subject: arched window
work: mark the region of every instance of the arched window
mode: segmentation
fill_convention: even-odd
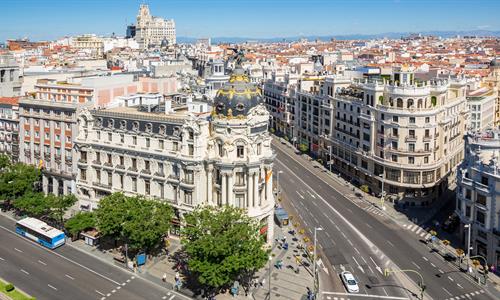
[[[381,97],[380,95],[378,99],[380,104],[383,104],[384,98],[381,94]]]
[[[433,107],[437,105],[437,100],[436,96],[432,96],[431,99],[431,103]]]
[[[417,108],[422,108],[423,102],[424,101],[420,98],[419,100],[418,98],[417,104]]]
[[[400,98],[398,98],[397,101],[397,107],[399,108],[403,108],[403,100]]]
[[[407,108],[413,108],[414,104],[414,103],[413,99],[408,99],[407,102]]]

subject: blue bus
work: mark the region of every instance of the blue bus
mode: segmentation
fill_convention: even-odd
[[[51,226],[42,221],[35,218],[28,217],[18,221],[16,224],[16,232],[21,235],[34,241],[50,249],[54,249],[64,244],[66,238],[64,232],[61,231]]]

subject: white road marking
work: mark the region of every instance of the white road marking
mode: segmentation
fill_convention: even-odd
[[[354,261],[355,261],[358,266],[359,269],[364,273],[366,272],[364,270],[354,257],[353,255],[352,257]]]
[[[361,256],[361,259],[365,262],[363,263],[367,264],[367,262],[363,256]]]
[[[65,274],[66,277],[72,280],[76,279],[75,278],[67,274]]]
[[[395,247],[394,244],[387,240],[385,241],[393,247]]]
[[[437,270],[442,274],[445,274],[443,273],[445,272],[440,269]]]
[[[389,262],[391,261],[387,260],[384,265],[386,267],[391,263]]]
[[[106,294],[107,297],[110,297],[111,295],[111,293]]]
[[[325,234],[330,238],[331,238],[330,234],[328,234],[330,233],[326,231]]]
[[[360,254],[359,250],[355,247],[353,247],[355,251],[359,254]]]
[[[371,273],[375,274],[373,270],[370,265],[367,265],[369,269],[371,272]]]
[[[130,279],[127,279],[126,282],[129,283],[130,281]]]
[[[117,286],[116,290],[117,288],[117,290],[121,289],[121,286]]]
[[[315,199],[316,197],[308,190],[307,192],[309,193],[311,197]]]
[[[38,260],[39,263],[46,266],[47,264],[44,262],[40,260]]]
[[[372,229],[373,229],[373,227],[367,223],[365,223],[366,225],[367,226]]]
[[[173,295],[168,299],[170,300],[174,299],[175,295]]]
[[[422,230],[421,226],[420,228],[419,226],[418,229],[415,233],[415,234],[419,234]]]
[[[341,235],[345,238],[347,239],[346,234],[345,236],[344,232],[341,232]]]
[[[166,299],[167,297],[168,296],[163,296],[162,299]]]
[[[419,269],[421,269],[421,267],[416,264],[416,263],[412,261],[412,264],[418,268]]]
[[[349,212],[353,213],[353,212],[350,208],[346,208]]]
[[[447,290],[443,287],[441,288],[450,296],[452,296],[452,294]]]
[[[463,289],[463,288],[458,282],[457,285],[458,286]]]
[[[403,228],[406,228],[407,226],[407,224],[402,225]]]
[[[27,275],[31,274],[30,273],[24,270],[25,269],[21,269],[19,270]]]
[[[421,232],[419,236],[422,237],[426,234],[426,232],[422,232],[422,234]]]
[[[418,225],[414,225],[409,228],[408,229],[413,232],[413,230],[414,232],[416,228],[417,230]]]
[[[1,257],[0,258],[1,261],[5,261],[5,259]]]
[[[23,253],[23,251],[19,249],[15,248],[13,249],[18,252]]]
[[[360,294],[356,294],[355,297],[365,297],[369,298],[386,299],[405,300],[409,299],[404,297],[386,296],[378,295]],[[325,295],[329,295],[346,296],[352,296],[354,295],[350,293],[332,292],[328,292],[322,291],[321,293]]]
[[[436,267],[436,265],[434,265],[431,261],[431,264],[430,262],[431,266]]]
[[[375,262],[372,258],[371,256],[369,257],[372,262],[375,266],[377,270],[378,271],[382,274],[383,274],[382,270]]]
[[[426,240],[428,240],[431,236],[431,234],[427,234],[424,238]]]
[[[121,284],[117,282],[108,277],[97,272],[81,264],[62,255],[58,253],[48,249],[34,242],[27,239],[23,239],[23,240],[32,244],[47,252],[57,256],[78,266],[96,275],[113,283],[117,285]],[[1,225],[0,224],[0,228],[5,229],[3,230],[7,231],[16,236],[18,236],[18,234],[11,230]],[[23,252],[20,250],[15,248],[17,252],[18,251]]]
[[[323,215],[327,218],[329,218],[327,214],[324,212],[323,211]]]
[[[49,284],[48,285],[49,287],[57,291],[57,288]]]
[[[303,197],[298,191],[295,192],[298,194],[300,198],[304,199],[304,195]]]
[[[348,243],[353,247],[353,243],[349,240],[348,239]]]
[[[116,291],[114,288],[111,292],[111,293],[115,293]]]
[[[104,296],[106,295],[101,292],[97,290],[94,291],[102,296]]]
[[[427,261],[429,260],[425,257],[422,258],[426,261]]]

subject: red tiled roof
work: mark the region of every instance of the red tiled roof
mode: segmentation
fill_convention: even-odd
[[[19,97],[0,97],[0,104],[7,104],[14,105],[18,105]]]

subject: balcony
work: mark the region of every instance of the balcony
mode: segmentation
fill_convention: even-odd
[[[405,137],[405,141],[408,142],[415,142],[417,141],[417,137],[414,135],[409,135]]]
[[[427,135],[423,137],[423,141],[426,142],[430,142],[432,139],[432,135]]]

